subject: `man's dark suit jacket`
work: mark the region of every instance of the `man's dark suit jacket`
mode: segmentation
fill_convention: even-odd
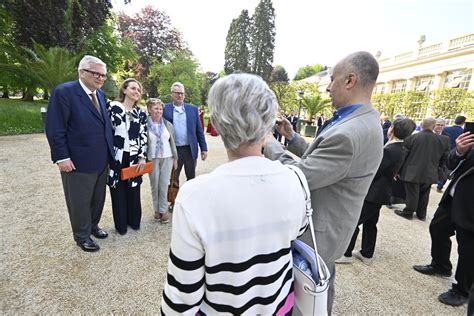
[[[367,201],[383,205],[390,203],[391,191],[394,176],[400,168],[402,163],[402,142],[398,142],[387,145],[384,148],[382,161],[379,167],[365,199]]]
[[[188,139],[192,154],[193,159],[197,159],[198,155],[198,143],[201,150],[201,152],[206,151],[207,153],[207,146],[204,135],[202,126],[200,122],[199,115],[197,107],[191,104],[184,103],[186,116],[187,132]],[[169,103],[165,105],[163,114],[164,118],[173,124],[173,115],[174,107],[172,103]]]
[[[78,81],[74,81],[64,83],[55,88],[52,93],[50,98],[47,112],[46,127],[46,133],[51,150],[52,162],[70,158],[74,164],[77,172],[90,173],[103,171],[113,154],[113,140],[111,123],[107,114],[105,96],[103,92],[99,90],[96,91],[97,98],[101,109],[101,114],[98,113],[90,98],[83,89]]]
[[[439,135],[430,130],[424,130],[416,134],[411,135],[404,140],[403,147],[403,162],[400,173],[400,179],[406,182],[421,183],[428,184],[437,183],[439,176],[438,172],[440,168],[443,169],[449,152],[449,137],[443,135]]]
[[[293,129],[296,133],[297,130],[297,127],[298,117],[294,116],[289,116],[288,119],[290,123],[291,124]]]
[[[449,169],[453,170],[463,161],[459,168],[455,170],[453,178],[448,187],[445,191],[440,202],[440,206],[446,203],[449,194],[453,185],[456,184],[454,195],[452,199],[451,210],[452,219],[455,224],[468,231],[474,232],[474,170],[468,171],[470,168],[474,167],[474,150],[472,149],[463,156],[457,156],[455,150],[451,151],[448,157],[447,166]]]

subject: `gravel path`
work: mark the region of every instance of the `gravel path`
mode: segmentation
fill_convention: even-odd
[[[0,194],[0,228],[1,242],[0,275],[0,314],[138,314],[158,314],[168,256],[171,226],[158,223],[153,220],[149,182],[146,177],[142,189],[142,202],[143,210],[142,227],[140,231],[129,230],[128,235],[120,236],[114,231],[109,195],[106,201],[101,226],[109,232],[109,238],[98,242],[102,249],[97,253],[84,253],[73,241],[59,174],[56,166],[50,162],[49,148],[44,134],[0,137],[0,180],[4,187]],[[432,190],[427,223],[416,220],[409,221],[394,215],[390,209],[382,208],[379,226],[379,235],[374,264],[368,267],[357,261],[352,265],[338,266],[336,285],[336,302],[333,310],[335,315],[377,314],[432,315],[465,315],[467,307],[453,308],[437,302],[437,296],[448,289],[453,280],[449,278],[430,277],[414,272],[411,265],[428,263],[430,259],[430,240],[428,229],[436,204],[441,195]],[[225,150],[219,137],[207,137],[210,155],[206,162],[198,161],[197,174],[207,173],[226,160]],[[454,241],[452,255],[455,264],[457,258]]]

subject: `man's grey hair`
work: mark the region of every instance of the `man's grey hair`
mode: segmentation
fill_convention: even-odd
[[[395,119],[393,120],[399,119],[403,119],[407,117],[405,115],[401,113],[396,113],[398,114],[395,114],[393,118]]]
[[[185,90],[185,89],[184,85],[180,82],[174,82],[171,86],[170,91],[173,92],[174,87],[179,87],[183,89],[184,92]]]
[[[79,63],[78,69],[78,73],[81,69],[89,69],[92,64],[98,64],[104,66],[106,69],[106,64],[100,59],[94,56],[89,55],[85,55],[81,60]]]
[[[358,81],[362,87],[367,87],[367,86],[375,84],[379,73],[379,66],[377,61],[372,54],[364,51],[359,51],[349,55],[344,59],[345,63],[344,67],[347,73],[351,72],[355,72],[358,76]]]
[[[232,74],[219,79],[215,82],[209,92],[208,103],[210,114],[210,119],[212,123],[221,136],[226,148],[235,151],[243,144],[254,144],[263,141],[266,136],[275,123],[276,115],[278,108],[278,104],[274,94],[267,85],[260,77],[250,74],[241,73],[237,74]]]
[[[446,125],[446,119],[442,118],[437,118],[436,120],[436,124],[441,124]]]

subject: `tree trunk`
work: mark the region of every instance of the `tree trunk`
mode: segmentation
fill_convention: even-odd
[[[3,93],[2,98],[7,98],[8,100],[9,96],[9,91],[7,87],[5,87]]]
[[[49,94],[47,90],[44,90],[43,99],[44,100],[48,100],[49,98]]]
[[[33,97],[34,95],[35,89],[27,88],[26,87],[23,91],[23,98],[21,98],[25,101],[34,101]]]

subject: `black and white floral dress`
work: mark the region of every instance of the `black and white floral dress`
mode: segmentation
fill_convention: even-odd
[[[120,173],[125,142],[128,133],[130,160],[130,165],[138,164],[139,159],[146,159],[147,147],[147,115],[140,107],[136,106],[130,111],[127,111],[122,103],[117,101],[112,101],[108,103],[108,112],[111,122],[113,130],[114,146],[114,160],[110,167],[108,179],[108,185],[115,189],[120,179]],[[128,181],[129,187],[135,187],[142,183],[142,176],[133,178]],[[126,119],[129,115],[129,120]]]

